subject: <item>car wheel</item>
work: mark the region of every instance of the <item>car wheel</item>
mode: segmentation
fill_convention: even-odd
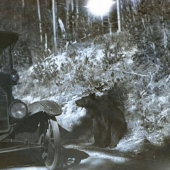
[[[45,163],[46,167],[50,170],[56,170],[58,167],[60,159],[60,134],[58,124],[57,122],[53,120],[49,120],[47,132],[45,138],[46,147],[44,148],[46,148],[44,153],[43,153],[45,156]]]

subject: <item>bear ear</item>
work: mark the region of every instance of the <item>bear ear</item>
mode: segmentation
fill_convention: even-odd
[[[93,93],[89,95],[91,99],[93,99],[94,100],[96,96],[95,97],[95,93]]]

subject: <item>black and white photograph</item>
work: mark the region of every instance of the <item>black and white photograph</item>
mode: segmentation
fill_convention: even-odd
[[[170,0],[0,0],[0,170],[170,170]]]

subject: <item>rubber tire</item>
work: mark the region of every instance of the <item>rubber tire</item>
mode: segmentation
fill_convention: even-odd
[[[54,137],[54,153],[55,151],[54,156],[54,158],[51,164],[50,165],[46,159],[45,161],[45,166],[50,170],[56,170],[58,168],[60,161],[60,152],[61,148],[60,143],[60,134],[59,127],[57,122],[53,120],[50,120],[49,125],[49,126],[51,125]],[[49,130],[49,128],[47,131],[48,134]]]

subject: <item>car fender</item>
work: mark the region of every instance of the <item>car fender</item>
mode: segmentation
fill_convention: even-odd
[[[56,102],[49,100],[44,100],[42,101],[38,101],[28,105],[28,112],[29,116],[31,116],[35,114],[40,112],[44,112],[48,114],[50,116],[57,116],[61,114],[62,113],[62,109],[61,108]]]

